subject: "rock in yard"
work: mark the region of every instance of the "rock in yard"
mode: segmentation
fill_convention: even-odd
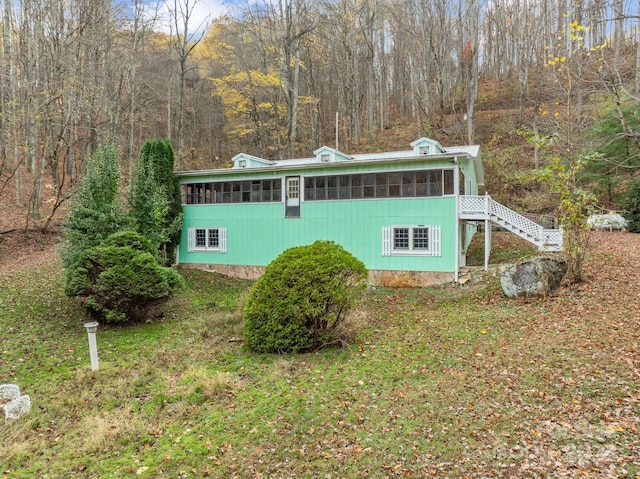
[[[628,225],[628,221],[623,218],[620,214],[614,213],[607,214],[602,214],[592,215],[587,219],[587,223],[591,228],[596,229],[600,229],[612,231],[613,230],[626,230]]]
[[[8,400],[10,401],[20,396],[20,390],[18,384],[0,384],[0,400]]]
[[[30,396],[26,395],[22,395],[14,399],[8,403],[4,405],[5,415],[5,419],[7,420],[20,418],[23,415],[29,413],[31,409],[31,405]]]
[[[541,256],[526,260],[521,262],[505,270],[501,276],[501,282],[504,293],[510,298],[516,298],[528,296],[543,296],[551,293],[558,289],[563,278],[567,270],[567,265],[565,260],[558,256]]]
[[[31,407],[30,397],[27,395],[20,395],[20,390],[18,385],[14,384],[0,384],[0,408],[4,410],[6,420],[17,419],[30,411]]]

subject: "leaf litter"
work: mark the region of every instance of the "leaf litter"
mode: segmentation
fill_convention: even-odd
[[[543,299],[506,300],[493,279],[472,287],[414,290],[373,290],[358,314],[359,330],[352,348],[344,356],[339,352],[261,363],[240,357],[234,348],[225,354],[231,365],[243,361],[242,383],[226,401],[211,400],[193,407],[176,398],[174,403],[160,402],[152,417],[142,419],[163,433],[151,435],[131,457],[137,461],[131,473],[166,477],[354,477],[354,473],[376,477],[470,477],[593,478],[636,477],[640,468],[640,423],[639,419],[640,343],[640,234],[593,232],[593,248],[586,268],[587,281],[571,288],[567,286]],[[36,241],[33,252],[0,248],[0,284],[35,289],[15,273],[28,268],[40,268],[47,274],[55,274],[55,246]],[[26,443],[61,444],[47,453],[46,461],[55,465],[60,449],[69,446],[74,436],[61,425],[76,423],[79,404],[71,417],[55,421],[41,413],[42,425],[25,434]],[[186,440],[197,433],[202,439],[202,453],[180,454]],[[178,443],[168,432],[186,422],[191,426]],[[184,355],[165,355],[168,367],[180,370]],[[108,451],[93,460],[107,464],[120,451]],[[218,424],[212,418],[213,411],[223,411],[227,422]],[[126,389],[116,407],[130,407]],[[91,476],[92,464],[82,465],[81,475]],[[189,347],[195,351],[208,345],[192,342]],[[225,433],[209,434],[209,427],[221,428]],[[90,404],[99,409],[99,397]],[[10,313],[3,302],[0,309]]]

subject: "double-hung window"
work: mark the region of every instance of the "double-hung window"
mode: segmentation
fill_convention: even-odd
[[[188,251],[191,252],[204,251],[226,253],[227,249],[226,242],[226,228],[214,227],[206,228],[204,227],[200,228],[188,228]]]
[[[439,226],[423,225],[404,225],[400,226],[391,226],[383,227],[382,232],[382,252],[383,256],[401,255],[418,255],[441,256],[441,230]]]

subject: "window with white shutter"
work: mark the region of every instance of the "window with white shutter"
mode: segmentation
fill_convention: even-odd
[[[213,228],[188,228],[188,252],[193,252],[204,251],[226,253],[227,251],[227,247],[226,228],[217,227]]]
[[[441,228],[438,226],[426,225],[400,225],[396,226],[386,226],[382,228],[382,256],[401,255],[418,255],[441,256]]]

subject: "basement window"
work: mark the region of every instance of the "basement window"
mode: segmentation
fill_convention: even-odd
[[[188,228],[188,252],[195,252],[202,251],[226,253],[226,228]]]
[[[441,256],[441,228],[438,226],[424,225],[404,225],[400,226],[393,226],[383,227],[382,232],[382,256],[417,256],[421,255],[430,256]]]

